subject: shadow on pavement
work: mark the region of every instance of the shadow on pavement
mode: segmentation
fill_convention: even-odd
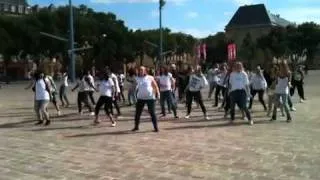
[[[19,128],[24,127],[21,125],[27,124],[33,122],[35,122],[35,120],[26,120],[28,121],[23,121],[12,123],[2,124],[1,123],[0,128]]]
[[[43,131],[49,131],[60,130],[64,130],[69,129],[67,130],[78,129],[88,129],[88,126],[76,126],[72,127],[52,127],[54,128],[47,127],[36,129],[29,130],[32,131],[36,132]]]
[[[125,131],[108,132],[96,133],[92,133],[78,134],[66,136],[63,137],[68,138],[76,138],[87,137],[91,137],[107,135],[131,135],[135,134],[148,133],[153,131],[141,131],[133,132],[129,130],[125,130]]]

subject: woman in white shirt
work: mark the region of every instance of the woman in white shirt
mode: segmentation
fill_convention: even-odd
[[[78,108],[79,114],[82,114],[82,103],[89,109],[90,115],[94,115],[93,108],[89,102],[89,91],[90,87],[94,89],[96,89],[95,88],[91,82],[90,79],[86,73],[82,73],[79,80],[78,81],[76,85],[72,90],[73,91],[74,91],[79,88],[77,99]]]
[[[247,107],[247,101],[249,96],[250,98],[250,94],[249,81],[247,73],[244,71],[243,66],[241,62],[236,62],[233,67],[233,71],[230,75],[229,79],[229,83],[230,89],[229,87],[230,97],[230,110],[231,122],[233,122],[235,118],[235,105],[237,104],[240,109],[244,112],[248,120],[250,125],[253,125],[253,122],[251,118],[251,115]]]
[[[288,105],[289,88],[290,84],[290,73],[288,65],[286,63],[282,63],[279,67],[279,72],[275,89],[275,106],[273,110],[273,113],[271,121],[275,121],[277,118],[277,108],[282,105],[284,108],[287,118],[287,122],[291,122],[292,120]]]
[[[112,127],[116,127],[116,123],[113,119],[111,112],[113,100],[115,97],[116,90],[115,89],[115,85],[111,77],[111,74],[104,74],[102,78],[100,83],[99,84],[99,88],[100,96],[96,105],[95,110],[95,115],[96,117],[94,122],[95,124],[99,124],[100,123],[99,118],[99,114],[100,108],[104,105],[105,110],[106,114],[109,118],[112,123]]]
[[[62,104],[62,106],[68,107],[70,103],[69,102],[67,95],[68,81],[68,76],[67,72],[64,72],[63,75],[60,87],[59,96],[60,94],[60,100]]]
[[[163,116],[166,116],[165,106],[165,102],[167,102],[169,108],[170,107],[172,109],[175,118],[179,118],[177,115],[177,108],[175,103],[174,102],[173,91],[175,88],[175,81],[171,74],[169,74],[168,69],[165,67],[161,67],[160,70],[160,75],[158,78],[158,82],[160,90],[160,97],[161,111]]]
[[[160,92],[157,83],[154,78],[153,76],[148,75],[145,67],[141,66],[139,69],[139,75],[137,78],[137,101],[136,105],[135,122],[135,127],[131,130],[133,131],[137,131],[139,130],[140,118],[141,115],[145,104],[147,104],[149,113],[154,127],[154,132],[158,132],[159,130],[158,131],[157,119],[155,111],[156,97],[159,97]]]
[[[38,121],[35,125],[39,125],[43,123],[43,119],[45,119],[46,122],[45,123],[46,126],[50,125],[49,113],[47,109],[47,107],[51,99],[50,96],[50,88],[47,81],[44,77],[44,74],[39,72],[35,74],[35,83],[34,87],[35,93],[35,102],[34,106]]]
[[[253,108],[252,107],[253,100],[256,94],[258,93],[258,97],[260,102],[263,106],[264,110],[267,111],[267,108],[264,99],[264,94],[267,87],[267,83],[262,71],[260,68],[261,67],[258,67],[255,74],[253,74],[250,80],[251,88],[251,96],[249,105],[249,109]]]
[[[218,106],[219,96],[221,92],[224,99],[225,96],[225,94],[226,88],[225,79],[227,74],[227,70],[226,65],[224,65],[224,64],[220,66],[219,70],[217,86],[215,93],[215,102],[214,107],[217,107]]]
[[[191,109],[192,107],[192,102],[194,98],[199,104],[204,114],[205,119],[207,120],[210,118],[207,116],[207,112],[202,99],[201,91],[204,87],[208,85],[208,83],[205,76],[203,75],[201,70],[201,66],[198,65],[196,69],[196,72],[190,76],[189,83],[186,90],[188,95],[187,96],[187,114],[185,118],[187,119],[190,118]]]
[[[216,88],[218,80],[219,64],[214,64],[212,68],[210,69],[209,70],[207,74],[207,80],[209,84],[209,88],[208,99],[211,99],[212,93],[213,93],[215,88]]]

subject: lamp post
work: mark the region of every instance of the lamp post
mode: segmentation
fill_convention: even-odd
[[[159,0],[159,24],[160,38],[159,53],[159,60],[161,65],[163,62],[163,57],[162,53],[163,49],[163,37],[162,22],[162,10],[165,4],[165,1],[163,0]]]
[[[69,37],[70,45],[70,55],[69,72],[71,79],[72,82],[75,82],[76,77],[75,66],[75,62],[74,45],[74,32],[73,15],[73,11],[72,0],[69,0],[69,6],[70,12],[69,16],[70,20],[69,21],[70,25],[70,29],[69,33],[70,33]]]

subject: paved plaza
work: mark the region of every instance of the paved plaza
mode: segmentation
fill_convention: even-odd
[[[26,84],[14,84],[0,88],[0,180],[20,179],[27,180],[50,179],[72,179],[76,180],[87,179],[152,180],[181,180],[196,179],[219,180],[272,180],[320,180],[320,71],[311,71],[306,80],[306,96],[308,100],[303,104],[297,103],[298,99],[295,94],[294,100],[297,111],[293,113],[293,122],[289,124],[280,115],[277,121],[271,123],[258,102],[253,107],[254,126],[248,126],[246,122],[239,119],[231,126],[223,117],[223,113],[212,107],[212,101],[205,101],[212,120],[204,120],[200,109],[195,109],[190,119],[173,120],[169,114],[168,118],[159,120],[160,132],[154,133],[148,114],[144,112],[140,131],[134,134],[130,131],[133,127],[134,107],[122,107],[123,116],[118,121],[117,127],[112,128],[109,121],[104,121],[100,126],[92,126],[93,118],[87,115],[79,116],[75,104],[69,109],[62,109],[63,115],[59,117],[54,117],[50,127],[33,126],[35,122],[33,110],[33,91],[24,89]],[[185,115],[185,107],[180,103],[179,114],[182,118]],[[75,102],[76,93],[70,94],[71,100]],[[54,116],[56,111],[50,105],[50,113]]]

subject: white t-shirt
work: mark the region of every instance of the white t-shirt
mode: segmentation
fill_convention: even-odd
[[[88,77],[92,85],[95,86],[95,84],[94,79],[92,75],[88,75]],[[94,87],[93,89],[90,85],[89,87],[89,91],[94,91]]]
[[[50,96],[48,91],[46,89],[46,85],[44,80],[43,79],[39,79],[39,80],[35,82],[35,100],[50,100]]]
[[[226,72],[222,72],[218,75],[218,79],[217,83],[219,86],[226,87],[226,85],[224,81],[225,81],[225,78],[227,73]]]
[[[66,74],[64,77],[63,75],[62,82],[61,84],[67,87],[68,87],[68,77]]]
[[[141,77],[137,77],[137,99],[146,100],[148,100],[155,99],[155,95],[154,90],[152,86],[152,81],[153,83],[154,79],[152,76],[148,75]]]
[[[90,86],[86,80],[84,79],[89,78],[88,76],[84,76],[82,79],[78,80],[79,88],[79,92],[90,91]]]
[[[237,90],[245,90],[247,85],[249,85],[249,81],[248,76],[246,72],[242,71],[243,72],[232,72],[230,75],[229,81],[230,87],[230,92]]]
[[[122,92],[120,90],[119,82],[117,76],[113,73],[112,72],[111,77],[113,80],[115,84],[115,86],[117,93],[118,93]]]
[[[265,76],[261,76],[259,75],[255,74],[251,77],[250,81],[252,88],[252,89],[257,90],[265,90],[267,87],[267,83],[264,77]]]
[[[161,92],[165,91],[169,91],[172,90],[172,75],[171,77],[168,73],[168,75],[163,75],[159,76],[158,80],[159,84],[159,87]]]
[[[202,88],[208,85],[208,81],[206,79],[204,75],[199,76],[197,75],[191,75],[189,81],[189,91],[194,92],[200,91]]]
[[[103,80],[100,82],[100,86],[99,87],[101,96],[105,96],[112,97],[112,95],[114,84],[113,80],[110,78],[107,80]]]
[[[120,74],[118,77],[119,82],[119,86],[124,86],[125,76],[124,74]]]
[[[129,77],[131,76],[127,77],[127,81],[129,83],[127,83],[129,91],[130,90],[132,90],[136,88],[136,77],[134,76]]]
[[[209,83],[217,83],[219,79],[217,75],[218,75],[218,70],[219,72],[218,68],[214,68],[213,70],[212,68],[208,71],[207,75],[208,74],[207,76]]]
[[[277,79],[277,83],[275,89],[275,93],[278,94],[289,94],[289,81],[288,77],[280,78],[279,76]]]

